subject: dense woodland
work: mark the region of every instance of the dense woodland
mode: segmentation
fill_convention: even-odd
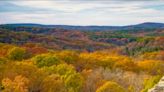
[[[164,73],[164,29],[148,29],[138,30],[98,31],[89,31],[70,30],[55,28],[32,27],[20,26],[22,27],[16,26],[1,25],[0,28],[0,92],[145,92],[156,84],[163,75]]]

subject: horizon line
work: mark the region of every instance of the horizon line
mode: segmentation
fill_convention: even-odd
[[[42,25],[48,26],[52,25],[53,26],[54,25],[61,26],[59,25],[64,26],[117,26],[117,25],[92,25],[93,24],[87,25],[83,25],[69,24],[57,24],[53,23],[55,24],[50,24],[38,23],[26,22],[28,23],[23,23],[19,22],[21,23],[4,23],[0,24],[0,25],[4,25],[17,24],[29,24]],[[151,23],[164,24],[164,22],[139,22],[141,23],[130,24],[122,25],[118,25],[118,26],[126,26],[135,25],[147,23]]]

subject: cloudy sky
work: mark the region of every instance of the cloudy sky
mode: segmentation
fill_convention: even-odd
[[[137,1],[131,0],[79,0],[28,0],[30,1],[24,0],[0,0],[0,24],[13,23],[34,23],[47,24],[51,24],[78,25],[123,25],[136,24],[144,22],[160,22],[164,23],[164,0],[135,0]]]

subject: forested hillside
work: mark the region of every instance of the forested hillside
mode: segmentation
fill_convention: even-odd
[[[89,31],[85,31],[69,29],[43,27],[39,25],[35,27],[27,26],[11,26],[1,25],[0,28],[0,92],[146,92],[156,84],[164,74],[164,29],[161,28],[157,29],[147,29],[127,30]]]

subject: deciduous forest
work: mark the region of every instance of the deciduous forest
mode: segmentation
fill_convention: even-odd
[[[160,28],[142,29],[117,30],[95,31],[79,30],[59,28],[32,26],[6,25],[1,25],[0,28],[0,92],[146,92],[156,84],[164,74],[164,33],[164,29]]]

